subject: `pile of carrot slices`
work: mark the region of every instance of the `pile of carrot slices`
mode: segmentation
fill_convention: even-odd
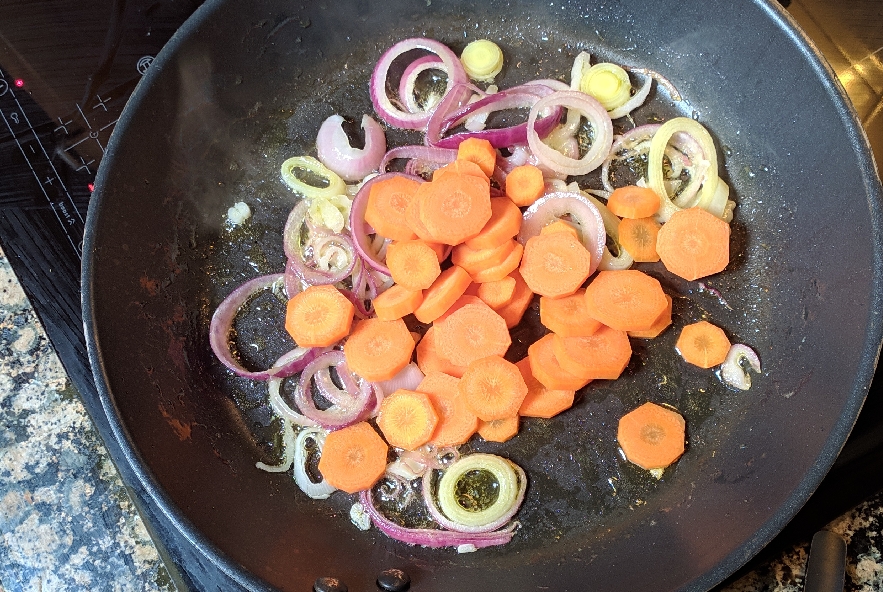
[[[655,278],[637,269],[600,271],[589,281],[592,257],[569,222],[557,219],[523,245],[516,241],[523,220],[520,208],[530,205],[545,193],[543,172],[531,165],[518,166],[506,178],[502,196],[492,196],[490,180],[498,154],[485,140],[471,139],[461,142],[456,160],[423,182],[396,176],[372,184],[364,218],[380,235],[392,239],[385,259],[394,284],[373,300],[374,317],[352,323],[352,305],[331,286],[309,288],[290,300],[286,329],[299,344],[331,345],[341,340],[348,368],[368,381],[388,381],[411,362],[413,354],[425,378],[414,390],[397,390],[382,399],[376,422],[387,444],[410,451],[427,444],[456,447],[477,434],[485,440],[503,442],[517,435],[521,417],[550,418],[573,406],[575,392],[593,380],[614,380],[622,374],[632,357],[630,338],[654,339],[672,323],[672,301]],[[630,186],[612,192],[607,207],[622,220],[619,239],[636,261],[660,261],[675,274],[691,280],[723,270],[729,260],[729,224],[701,209],[681,210],[662,226],[653,219],[660,202],[653,190]],[[619,429],[619,442],[629,459],[645,468],[662,468],[683,453],[684,421],[678,413],[654,405],[628,416]],[[334,432],[325,447],[320,468],[329,482],[349,492],[369,488],[381,477],[378,468],[386,458],[362,423]],[[705,324],[686,331],[677,346],[686,361],[708,368],[719,363],[729,346],[712,337]],[[539,296],[540,321],[550,332],[529,346],[526,358],[513,363],[504,358],[512,342],[509,330],[518,325],[535,295]],[[404,320],[409,314],[430,327],[416,343]]]

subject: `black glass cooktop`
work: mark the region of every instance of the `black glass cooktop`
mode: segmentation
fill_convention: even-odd
[[[51,2],[0,2],[0,243],[99,432],[111,433],[93,384],[87,358],[80,308],[80,264],[85,217],[95,174],[114,126],[128,98],[153,59],[175,30],[201,3],[197,0],[59,0]],[[830,520],[883,488],[883,397],[878,376],[853,434],[826,480],[790,525],[751,565],[781,550],[784,546],[808,538]],[[205,560],[152,505],[124,461],[121,451],[110,438],[107,447],[168,564],[180,588],[231,590],[239,588]],[[820,0],[790,2],[789,9],[817,42],[833,65],[862,58],[862,47],[873,47],[883,27],[868,27],[866,18],[828,19]],[[851,68],[845,64],[841,78],[860,112],[875,148],[879,148],[883,130],[879,103],[883,92],[883,69],[855,68],[860,77],[846,80]],[[852,2],[850,10],[874,11],[873,2]]]

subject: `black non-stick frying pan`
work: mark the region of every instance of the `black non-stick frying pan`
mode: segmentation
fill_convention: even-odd
[[[84,316],[94,374],[114,431],[147,492],[206,556],[246,587],[307,591],[319,576],[337,576],[353,590],[373,590],[377,572],[394,566],[408,571],[415,590],[706,590],[734,571],[774,536],[809,497],[839,452],[859,412],[876,365],[881,339],[881,189],[867,143],[841,88],[803,36],[778,6],[761,2],[526,1],[387,0],[257,1],[210,0],[188,21],[156,60],[132,97],[109,145],[89,211],[84,267]],[[353,498],[340,493],[323,502],[306,498],[287,475],[263,473],[254,462],[273,462],[278,426],[267,409],[263,387],[232,376],[213,358],[208,343],[209,316],[222,298],[245,279],[283,269],[280,231],[295,197],[280,183],[279,164],[290,156],[311,152],[320,120],[336,112],[355,120],[372,111],[366,85],[374,62],[394,41],[413,36],[435,37],[458,51],[473,38],[493,38],[505,52],[504,87],[537,77],[566,79],[574,56],[584,49],[612,61],[658,71],[674,83],[684,100],[676,101],[660,87],[636,116],[636,124],[677,115],[695,116],[710,130],[720,150],[721,168],[737,202],[730,267],[705,283],[677,281],[660,267],[646,267],[674,298],[675,325],[649,346],[640,341],[623,379],[594,382],[584,390],[574,408],[552,420],[525,420],[519,437],[503,445],[473,444],[473,448],[508,455],[527,470],[530,488],[519,517],[522,527],[509,545],[468,554],[412,547],[391,540],[376,530],[358,532],[347,517]],[[688,419],[688,452],[658,480],[620,459],[614,437],[618,416],[646,400],[675,405]],[[764,369],[748,392],[728,391],[712,373],[689,368],[672,352],[677,329],[706,315],[759,353]],[[269,299],[238,328],[241,352],[254,366],[271,363],[287,346],[277,305]],[[235,231],[223,224],[227,208],[238,200],[249,203],[255,216]],[[531,309],[510,353],[517,359],[537,332],[536,309]],[[414,141],[415,137],[391,133],[391,142]]]

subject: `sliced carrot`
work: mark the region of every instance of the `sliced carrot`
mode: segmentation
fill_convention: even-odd
[[[701,208],[691,208],[675,212],[659,231],[656,248],[663,263],[669,271],[687,280],[694,280],[723,271],[729,262],[730,227],[728,223]]]
[[[479,165],[484,174],[488,177],[493,175],[496,164],[497,153],[493,146],[486,139],[472,138],[468,138],[460,143],[458,147],[457,160],[464,160],[473,162]]]
[[[534,295],[521,276],[517,269],[510,274],[516,281],[515,289],[511,302],[496,310],[505,321],[507,328],[512,329],[520,323],[524,314],[531,304]]]
[[[523,207],[529,206],[542,196],[545,190],[545,180],[541,169],[532,164],[525,164],[512,169],[506,177],[505,182],[505,194],[517,205]]]
[[[516,280],[512,276],[507,276],[499,280],[477,284],[478,288],[477,293],[478,297],[494,310],[498,309],[511,302],[515,292]]]
[[[558,219],[550,223],[540,229],[540,234],[552,234],[556,232],[566,232],[573,235],[575,239],[579,239],[579,233],[573,224],[561,219]]]
[[[415,390],[426,393],[432,402],[439,416],[439,422],[429,442],[439,447],[448,446],[457,446],[465,443],[478,429],[479,419],[466,406],[458,391],[459,378],[440,372],[433,372],[426,375]]]
[[[575,390],[550,390],[535,378],[531,369],[529,357],[525,357],[515,364],[521,373],[528,388],[528,392],[519,409],[519,415],[526,417],[538,417],[548,419],[569,408],[574,404]]]
[[[516,415],[527,393],[527,386],[517,366],[498,355],[490,355],[471,362],[458,385],[458,390],[466,405],[482,421],[490,421],[508,418]]]
[[[590,379],[583,379],[563,370],[554,355],[554,334],[550,333],[533,343],[528,349],[528,357],[532,374],[536,379],[548,389],[555,390],[578,390],[590,382]]]
[[[471,249],[480,249],[493,248],[505,242],[518,234],[523,220],[521,211],[507,196],[490,198],[492,216],[477,235],[464,241]]]
[[[482,270],[502,264],[510,255],[518,243],[514,239],[509,239],[496,247],[487,249],[473,249],[464,243],[453,248],[451,255],[451,259],[453,263],[462,267],[471,274],[475,273]]]
[[[623,416],[619,421],[617,439],[622,450],[628,460],[642,468],[649,470],[667,467],[680,457],[685,449],[685,420],[679,413],[656,404],[648,402]]]
[[[458,378],[462,376],[466,369],[466,366],[456,366],[439,354],[435,342],[435,333],[436,329],[434,326],[429,328],[416,346],[416,352],[417,364],[421,371],[426,375],[436,372],[441,372]]]
[[[486,183],[473,175],[448,174],[434,181],[426,183],[422,187],[429,185],[426,191],[421,191],[419,197],[419,217],[428,232],[435,241],[451,245],[457,245],[478,234],[491,217],[491,207],[489,189]]]
[[[621,218],[632,219],[649,217],[654,215],[660,207],[660,197],[650,188],[631,185],[617,188],[612,192],[608,198],[607,206],[610,211]]]
[[[453,265],[442,272],[432,285],[423,294],[423,301],[414,313],[415,317],[422,323],[429,323],[434,321],[444,313],[465,291],[471,283],[471,278],[465,270],[457,265]]]
[[[420,184],[415,193],[413,198],[406,208],[404,216],[405,222],[417,237],[429,243],[436,243],[440,242],[433,238],[429,231],[422,222],[421,215],[421,210],[422,196],[427,193],[431,192],[432,184],[424,182]]]
[[[439,317],[434,322],[435,326],[442,322],[451,314],[468,304],[484,304],[484,301],[475,294],[469,294],[465,293],[459,298]]]
[[[436,254],[439,263],[443,262],[449,254],[449,246],[443,243],[424,241]]]
[[[314,285],[299,293],[288,301],[286,311],[285,327],[291,337],[300,347],[323,347],[333,345],[349,334],[354,312],[354,305],[332,285]]]
[[[603,326],[590,336],[582,337],[562,337],[556,334],[553,343],[553,352],[560,366],[567,372],[584,379],[615,379],[619,377],[629,362],[632,352],[631,346],[626,332]]]
[[[559,232],[550,234],[534,236],[527,241],[521,263],[520,272],[525,281],[534,293],[554,298],[573,294],[589,276],[590,270],[591,256],[581,242],[568,233]]]
[[[657,235],[662,226],[651,217],[644,218],[626,218],[621,221],[618,228],[620,244],[633,258],[637,262],[657,262],[660,258],[656,250]]]
[[[390,446],[407,450],[413,450],[429,441],[438,423],[438,415],[427,394],[402,388],[383,398],[377,418],[377,424]]]
[[[436,180],[442,177],[446,174],[461,174],[472,175],[482,179],[489,184],[490,182],[489,175],[486,175],[482,168],[476,163],[469,160],[459,159],[455,159],[454,161],[438,169],[433,172],[432,181]]]
[[[468,366],[476,360],[492,355],[503,356],[511,344],[511,338],[505,321],[498,313],[482,302],[466,304],[448,316],[441,322],[435,324],[436,331],[435,336],[437,348],[441,356],[460,366]]]
[[[518,415],[496,420],[479,422],[478,433],[485,441],[500,442],[498,443],[506,442],[517,434],[519,430],[520,419]]]
[[[472,280],[476,283],[482,283],[500,280],[519,268],[523,256],[524,248],[521,244],[516,242],[514,248],[503,262],[498,265],[470,273]]]
[[[381,236],[395,240],[407,240],[415,238],[415,234],[406,221],[406,211],[416,192],[422,183],[418,181],[398,176],[375,182],[370,188],[364,217],[366,222]]]
[[[666,296],[668,305],[660,316],[649,329],[640,331],[629,331],[628,334],[630,337],[652,339],[656,337],[664,331],[672,322],[672,308],[673,300],[667,293]]]
[[[386,264],[394,281],[410,290],[421,290],[429,288],[441,272],[440,266],[436,252],[424,241],[418,240],[395,241],[387,247]]]
[[[581,289],[571,295],[555,299],[543,296],[539,300],[540,321],[543,325],[555,333],[563,337],[576,337],[593,335],[603,324],[589,315],[585,303],[585,290]]]
[[[588,314],[610,327],[623,331],[639,331],[649,329],[667,306],[667,301],[659,281],[640,270],[610,270],[599,272],[586,289],[585,300]]]
[[[366,380],[377,381],[389,380],[410,362],[415,343],[404,321],[400,319],[389,321],[372,318],[357,322],[344,345],[343,351],[349,369]]]
[[[324,479],[333,486],[348,493],[353,493],[369,489],[379,480],[386,470],[388,445],[368,422],[361,422],[329,433],[326,437],[318,465],[318,469]]]
[[[391,321],[402,318],[407,315],[413,313],[423,301],[423,294],[421,290],[410,290],[399,284],[395,284],[376,297],[372,302],[373,307],[377,317],[382,320]]]
[[[731,344],[723,329],[707,321],[701,321],[684,326],[676,343],[676,349],[686,362],[707,369],[723,363],[730,349]]]

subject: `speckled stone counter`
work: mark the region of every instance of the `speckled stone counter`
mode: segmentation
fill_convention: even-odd
[[[132,590],[174,590],[167,573],[76,392],[72,389],[61,365],[4,256],[0,252],[0,592]]]
[[[134,591],[175,590],[171,580],[110,459],[4,256],[0,253],[0,538],[0,592]],[[877,497],[831,523],[828,528],[842,535],[848,543],[847,592],[883,590],[883,497]],[[791,548],[778,559],[717,592],[799,592],[802,588],[809,543]]]

